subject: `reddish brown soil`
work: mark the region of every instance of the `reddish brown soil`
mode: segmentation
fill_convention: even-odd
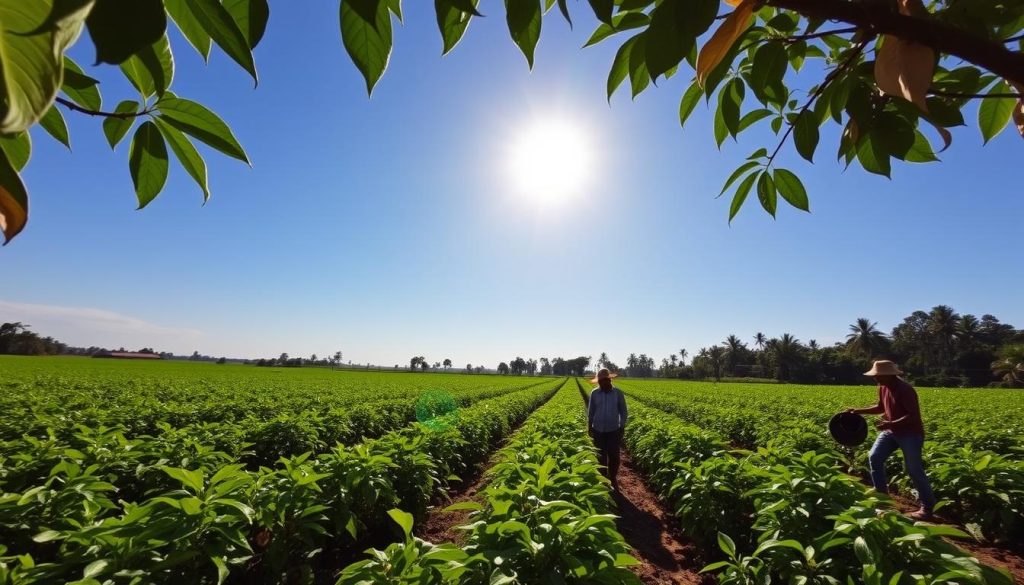
[[[671,524],[671,515],[641,477],[631,466],[627,456],[623,458],[618,478],[619,490],[613,494],[618,507],[617,527],[633,550],[633,555],[642,563],[634,567],[634,571],[645,583],[661,585],[699,585],[703,581],[698,572],[702,565],[699,561],[696,547],[681,538]]]

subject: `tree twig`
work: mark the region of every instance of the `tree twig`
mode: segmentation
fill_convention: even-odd
[[[1001,41],[1004,43],[1009,43],[1024,40],[1024,34],[1023,34],[1008,38]]]
[[[859,27],[854,26],[845,28],[800,35],[785,37],[780,40],[782,40],[789,43],[820,38],[832,35],[853,33],[859,30]]]
[[[153,111],[150,109],[145,109],[139,112],[109,112],[87,109],[69,100],[57,96],[54,100],[71,110],[93,116],[97,116],[121,119],[130,119],[150,114]]]
[[[1002,93],[980,94],[976,94],[956,92],[951,92],[935,89],[929,89],[928,94],[946,97],[973,99],[1021,99],[1022,95],[1015,93]]]
[[[797,114],[792,123],[789,124],[787,130],[765,165],[766,168],[771,166],[775,158],[791,134],[800,116],[804,115],[830,84],[842,73],[850,67],[857,58],[861,55],[867,42],[862,42],[854,48],[849,56],[835,69],[827,75],[823,82],[818,87]]]

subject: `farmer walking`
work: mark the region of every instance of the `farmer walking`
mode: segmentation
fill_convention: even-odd
[[[903,374],[891,360],[874,361],[872,369],[864,374],[873,377],[878,384],[879,398],[877,405],[858,409],[849,409],[848,412],[859,414],[882,414],[882,419],[876,425],[880,432],[869,453],[869,464],[872,482],[876,490],[888,494],[888,483],[885,467],[886,460],[897,449],[902,450],[906,470],[918,492],[921,508],[909,516],[916,520],[931,520],[936,502],[927,476],[924,470],[922,455],[924,432],[917,393],[913,387],[899,376]]]
[[[613,489],[617,490],[617,474],[619,469],[621,445],[628,414],[624,393],[612,384],[612,379],[618,376],[603,367],[591,381],[599,386],[591,391],[588,402],[588,430],[598,451],[599,462],[605,469],[605,475],[610,480]]]

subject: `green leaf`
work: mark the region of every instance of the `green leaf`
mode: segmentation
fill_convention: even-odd
[[[65,56],[63,60],[64,70],[64,76],[61,91],[77,104],[90,110],[100,110],[102,106],[101,96],[97,88],[98,81],[84,74],[82,70],[73,60]]]
[[[162,0],[97,0],[86,21],[90,36],[96,48],[96,63],[120,64],[142,49],[153,44],[165,34],[167,22]]]
[[[452,0],[435,0],[435,9],[438,25],[443,41],[443,49],[442,54],[446,54],[452,50],[463,37],[473,15],[457,8]],[[479,0],[470,0],[474,6]]]
[[[863,537],[859,536],[854,540],[854,552],[861,563],[865,565],[874,564],[874,556],[869,546]]]
[[[192,13],[187,4],[187,0],[163,0],[168,14],[191,46],[203,57],[204,61],[208,61],[212,42],[209,35]]]
[[[254,49],[263,38],[270,15],[269,6],[267,0],[223,0],[224,7],[231,16],[242,33],[250,49]]]
[[[646,53],[645,49],[646,41],[646,34],[640,33],[635,37],[637,40],[629,54],[629,74],[632,98],[634,98],[650,85],[651,79],[646,63]]]
[[[785,48],[779,42],[768,42],[760,47],[755,54],[751,66],[749,82],[754,93],[762,103],[774,102],[773,97],[778,97],[772,89],[781,84],[788,66],[789,59]]]
[[[254,81],[258,85],[258,77],[249,43],[230,13],[218,0],[186,0],[188,6],[196,20],[216,44],[234,61],[250,74]]]
[[[737,127],[737,134],[742,132],[755,123],[773,114],[770,110],[761,108],[763,109],[752,110],[742,117]]]
[[[601,22],[611,25],[612,23],[612,15],[614,7],[614,0],[589,0],[590,5],[595,15]]]
[[[682,97],[679,110],[680,125],[684,127],[686,121],[695,108],[703,94],[702,90],[695,80],[690,85]]]
[[[97,560],[88,564],[83,571],[83,580],[91,579],[103,573],[103,572],[110,563],[106,560]]]
[[[788,170],[784,169],[776,169],[773,174],[775,187],[782,196],[789,204],[798,209],[809,212],[809,203],[806,191],[801,181],[795,174]]]
[[[718,542],[719,548],[731,558],[735,558],[736,554],[736,547],[734,541],[726,534],[718,531]]]
[[[162,97],[173,81],[174,71],[174,60],[168,40],[166,35],[150,46],[142,49],[121,64],[121,69],[130,82],[140,93],[144,99],[155,95]]]
[[[616,53],[609,74],[607,82],[607,96],[609,101],[617,88],[627,76],[629,72],[630,55],[639,36],[633,36],[622,44]]]
[[[49,0],[37,0],[30,2],[19,0],[0,0],[0,134],[13,134],[26,130],[36,123],[50,107],[62,83],[63,63],[62,52],[76,38],[85,14],[80,10],[62,19],[60,27],[48,32],[31,35],[21,34],[36,28],[48,18],[53,3]]]
[[[740,178],[744,174],[750,170],[760,165],[760,163],[756,161],[750,161],[745,163],[735,170],[726,182],[717,198],[724,194],[734,182]]]
[[[373,89],[387,67],[392,47],[392,29],[390,12],[383,0],[345,0],[341,3],[340,16],[342,38],[347,52],[365,79],[368,94],[372,94]]]
[[[985,144],[1003,130],[1008,123],[1012,115],[1014,107],[1018,100],[1007,98],[992,98],[981,100],[978,112],[979,127]],[[1010,93],[1010,89],[1005,81],[999,81],[990,90],[988,94]]]
[[[723,109],[720,102],[719,106],[716,110],[713,122],[713,131],[716,143],[719,149],[724,141],[729,135],[729,130],[723,114]]]
[[[112,149],[115,148],[127,133],[135,122],[135,118],[127,118],[107,117],[103,123],[103,131]],[[137,112],[140,105],[139,102],[127,100],[119,103],[114,112],[114,113],[123,114]]]
[[[650,23],[650,18],[645,14],[641,12],[620,12],[614,16],[611,25],[601,23],[588,40],[584,47],[592,46],[613,35],[620,32],[645,26]]]
[[[162,117],[169,123],[180,130],[229,156],[250,164],[248,157],[228,126],[214,113],[200,104],[183,98],[164,98],[157,103],[157,107]]]
[[[533,65],[535,48],[540,37],[542,16],[541,0],[505,0],[506,14],[506,20],[511,37],[527,59],[528,65],[532,69]]]
[[[743,100],[745,96],[745,84],[741,78],[737,77],[729,81],[726,85],[719,93],[719,109],[722,115],[723,121],[731,136],[735,137],[738,130],[740,118],[740,112]]]
[[[8,159],[15,170],[20,172],[27,164],[31,157],[32,146],[29,132],[19,132],[21,133],[10,135],[0,135],[0,146],[4,151]]]
[[[158,117],[155,121],[159,131],[176,156],[182,166],[203,190],[204,203],[209,200],[210,194],[208,184],[206,163],[190,140],[180,131],[169,124],[163,119]]]
[[[229,575],[229,569],[223,557],[217,556],[211,556],[210,559],[216,567],[218,576],[217,579],[217,585],[222,585]]]
[[[477,10],[478,0],[451,0],[451,1],[455,8],[473,15],[474,16],[482,16],[482,14]]]
[[[757,185],[757,190],[758,198],[763,208],[774,218],[776,214],[777,204],[777,191],[773,179],[769,173],[766,171],[760,174]]]
[[[810,162],[813,162],[813,157],[819,141],[819,126],[816,117],[807,112],[797,117],[793,131],[795,145],[798,152],[802,157]]]
[[[679,25],[686,20],[687,14],[691,9],[688,4],[680,1],[661,2],[651,13],[650,22],[644,41],[646,67],[652,80],[656,80],[660,76],[678,65],[694,46],[695,36],[684,34]]]
[[[5,236],[5,246],[23,230],[27,222],[28,212],[28,194],[20,177],[9,160],[5,151],[0,148],[0,228]]]
[[[68,129],[63,116],[57,108],[55,104],[49,109],[40,120],[40,126],[55,139],[63,144],[70,150],[71,148]]]
[[[33,542],[42,543],[49,542],[54,540],[60,538],[61,534],[60,532],[53,530],[46,530],[39,533],[32,537]]]
[[[888,153],[883,150],[876,139],[870,136],[863,139],[857,150],[856,155],[863,168],[869,172],[889,177],[891,172],[891,166]]]
[[[403,532],[407,538],[412,534],[413,522],[413,515],[398,509],[392,509],[388,511],[388,515],[402,528]]]
[[[165,184],[168,172],[168,157],[165,143],[154,123],[148,120],[140,126],[133,137],[129,153],[129,167],[139,203],[139,209],[143,208],[159,194]],[[195,472],[181,469],[164,467],[165,472],[188,486],[195,488]],[[200,475],[197,491],[202,490],[202,480]]]

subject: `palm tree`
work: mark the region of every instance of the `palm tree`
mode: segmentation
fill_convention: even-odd
[[[685,364],[685,360],[688,353],[686,349],[680,349],[679,352],[679,362],[680,366],[686,365]]]
[[[790,379],[791,373],[793,367],[799,359],[804,348],[796,338],[792,335],[787,333],[777,340],[771,340],[770,343],[774,352],[776,360],[778,366],[777,377],[780,381],[786,381]]]
[[[877,322],[872,322],[867,318],[862,317],[857,319],[855,324],[850,325],[849,329],[852,332],[847,335],[847,347],[856,355],[861,355],[865,357],[870,358],[878,354],[883,349],[886,342],[886,337],[882,332],[877,329]]]
[[[758,347],[759,351],[763,349],[767,342],[767,337],[761,332],[757,332],[754,337],[754,344]]]
[[[1019,387],[1024,386],[1024,345],[1008,345],[1003,347],[998,360],[992,363],[992,371],[1002,382],[1005,386],[1012,387]]]
[[[953,341],[957,331],[957,325],[959,321],[959,316],[951,307],[944,305],[938,305],[931,310],[928,317],[927,331],[935,337],[939,350],[940,366],[945,367],[949,365],[952,357],[953,349]]]
[[[960,346],[961,350],[969,348],[975,344],[980,334],[980,321],[974,315],[968,314],[961,316],[957,324],[956,338]]]
[[[815,339],[811,339],[808,343],[808,349],[815,351],[819,349],[820,347],[818,343]]]
[[[729,372],[735,375],[735,370],[742,352],[746,347],[737,335],[732,334],[727,337],[724,343],[727,351],[727,359]]]
[[[716,381],[720,381],[722,376],[722,372],[726,359],[726,348],[722,346],[716,345],[706,350],[707,354],[706,356],[715,376]]]

